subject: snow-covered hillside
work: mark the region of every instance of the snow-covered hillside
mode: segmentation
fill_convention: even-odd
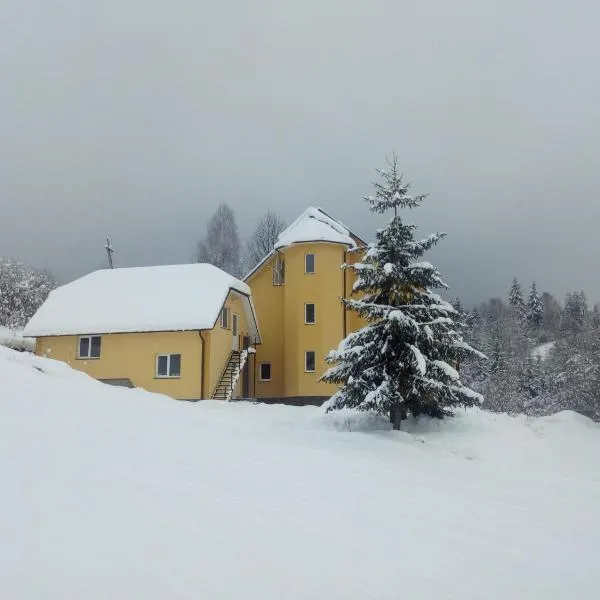
[[[323,415],[320,409],[245,404],[180,403],[146,392],[107,387],[61,364],[0,348],[0,588],[3,599],[63,598],[226,599],[462,599],[597,599],[598,549],[600,545],[600,426],[571,412],[541,419],[513,418],[471,410],[448,422],[410,422],[410,432],[392,433],[386,420],[349,414]]]
[[[537,346],[532,349],[531,353],[531,357],[536,360],[543,361],[547,360],[550,355],[554,349],[556,345],[556,341],[551,341]]]
[[[21,330],[10,329],[0,325],[0,346],[5,346],[13,349],[33,351],[36,342],[30,338],[23,338]]]

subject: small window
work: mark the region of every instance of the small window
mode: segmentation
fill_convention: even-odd
[[[221,312],[221,327],[227,329],[229,328],[229,309],[225,307],[224,306]]]
[[[82,337],[79,341],[79,358],[88,358],[90,353],[90,338],[88,337]]]
[[[174,377],[179,377],[181,372],[181,354],[171,354],[169,364],[169,376]]]
[[[305,273],[315,273],[315,254],[313,253],[308,253],[310,254],[305,254]]]
[[[232,317],[232,336],[236,336],[238,335],[239,323],[239,317],[237,314],[233,314]]]
[[[169,355],[159,355],[157,358],[157,366],[156,375],[159,377],[168,377]]]
[[[305,306],[305,324],[315,324],[316,320],[315,305],[314,303],[307,303],[303,306]]]
[[[79,338],[79,342],[78,357],[81,359],[100,358],[101,350],[101,336],[85,336]]]
[[[277,256],[273,270],[273,285],[283,285],[285,282],[285,262],[282,256]]]
[[[181,354],[161,354],[156,356],[156,378],[175,378],[180,377],[181,369]]]
[[[270,381],[271,379],[271,363],[265,362],[261,363],[260,362],[259,368],[260,366],[259,373],[259,381]]]
[[[315,372],[315,351],[306,351],[305,354],[305,371],[308,372]]]
[[[90,346],[90,358],[100,358],[101,342],[101,336],[92,336]]]

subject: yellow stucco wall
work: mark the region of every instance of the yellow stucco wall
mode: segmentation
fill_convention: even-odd
[[[340,267],[343,261],[345,246],[338,244],[316,243],[312,244],[296,244],[285,248],[286,270],[284,319],[286,367],[286,396],[330,396],[335,390],[337,386],[317,381],[327,368],[325,357],[330,350],[338,345],[343,336],[343,307],[340,300],[343,293],[343,273]],[[315,373],[306,373],[304,366],[306,350],[315,350],[316,368]],[[304,324],[304,315],[305,303],[315,303],[316,324]],[[305,273],[305,256],[308,252],[315,254],[315,273],[309,274]]]
[[[346,322],[344,328],[344,310],[340,298],[350,291],[354,276],[342,270],[341,266],[346,259],[346,245],[331,243],[316,242],[290,245],[280,251],[285,260],[285,285],[277,286],[272,285],[272,270],[276,260],[275,256],[264,263],[247,281],[251,289],[261,329],[262,344],[257,347],[256,366],[257,372],[256,397],[266,398],[330,396],[336,389],[336,385],[319,382],[319,378],[326,370],[325,356],[331,349],[336,348],[346,333],[362,325],[362,321],[353,313],[346,311]],[[257,379],[260,362],[271,362],[271,382],[261,382]],[[315,303],[316,324],[304,324],[304,303]],[[305,373],[305,353],[308,349],[315,351],[316,369],[314,373]],[[315,254],[315,274],[305,274],[305,256],[308,252]],[[359,255],[354,255],[353,260],[358,260]]]
[[[213,330],[203,332],[203,338],[206,342],[206,359],[205,369],[206,383],[204,392],[207,397],[211,397],[218,383],[233,348],[232,322],[234,313],[238,315],[238,349],[243,350],[243,337],[249,334],[248,318],[244,309],[242,298],[237,294],[230,292],[224,306],[230,310],[229,325],[227,329],[223,328],[219,318]],[[240,397],[242,389],[242,377],[241,375],[233,397]]]
[[[55,336],[37,338],[35,353],[65,362],[97,379],[130,379],[135,386],[154,392],[163,393],[177,399],[194,400],[211,397],[233,348],[232,324],[233,314],[237,314],[239,318],[238,336],[239,348],[243,349],[243,336],[248,335],[248,320],[241,297],[230,291],[224,306],[230,309],[229,329],[223,329],[219,318],[214,329],[205,331],[161,332],[102,334],[101,355],[98,359],[77,359],[79,336]],[[159,378],[155,376],[156,354],[181,353],[181,376],[177,378]],[[205,383],[202,387],[202,361],[203,345],[205,354]],[[241,376],[234,397],[238,397],[243,389]],[[253,378],[251,374],[250,383],[252,387]]]
[[[286,395],[284,366],[285,362],[284,325],[284,294],[285,286],[274,286],[272,282],[272,271],[277,257],[272,257],[253,276],[249,283],[252,291],[252,296],[259,321],[262,342],[257,348],[255,373],[256,387],[256,397],[269,398],[283,397]],[[260,362],[271,362],[271,381],[261,382],[259,376]]]
[[[201,368],[202,348],[198,331],[160,332],[108,334],[101,335],[101,356],[97,359],[77,359],[79,336],[57,336],[36,338],[36,353],[54,359],[63,361],[95,378],[102,379],[128,378],[137,386],[153,392],[162,393],[178,399],[195,400],[201,397]],[[181,353],[181,377],[165,379],[155,377],[156,354]]]

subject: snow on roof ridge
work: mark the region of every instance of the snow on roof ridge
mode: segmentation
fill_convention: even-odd
[[[104,268],[94,270],[74,280],[62,285],[55,289],[61,289],[70,286],[83,280],[95,277],[114,277],[114,273],[134,272],[143,273],[141,272],[179,270],[197,270],[212,271],[216,274],[221,277],[225,274],[229,279],[230,283],[230,287],[246,295],[250,295],[250,288],[242,280],[211,264],[212,263],[190,263],[159,265],[133,266],[126,267]]]
[[[31,319],[24,331],[24,336],[31,337],[50,335],[74,335],[88,333],[114,333],[211,329],[230,290],[234,290],[250,300],[250,288],[239,279],[208,263],[192,263],[179,265],[165,265],[97,270],[52,291],[47,300]]]
[[[349,229],[339,221],[328,215],[322,208],[318,207],[309,206],[284,231],[280,233],[274,247],[276,249],[296,243],[315,241],[325,241],[345,244],[355,248],[356,244],[351,235]]]

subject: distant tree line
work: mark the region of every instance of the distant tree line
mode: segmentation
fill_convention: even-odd
[[[569,292],[562,304],[549,293],[539,293],[534,282],[526,298],[516,277],[510,287],[507,299],[493,298],[465,314],[458,299],[453,304],[463,315],[463,331],[467,340],[487,355],[488,360],[470,360],[461,366],[461,372],[466,383],[485,396],[484,408],[496,411],[542,415],[570,409],[599,420],[600,416],[600,305],[590,306],[583,291]]]
[[[49,272],[33,268],[13,259],[0,257],[0,325],[12,329],[19,329],[23,327],[45,300],[49,293],[56,285],[52,276]]]
[[[240,239],[234,212],[227,204],[221,204],[208,222],[205,235],[198,242],[195,257],[196,262],[204,262],[212,264],[237,277],[242,277],[264,258],[273,248],[279,234],[286,226],[285,222],[272,211],[268,211],[258,222],[254,231],[244,246]]]

